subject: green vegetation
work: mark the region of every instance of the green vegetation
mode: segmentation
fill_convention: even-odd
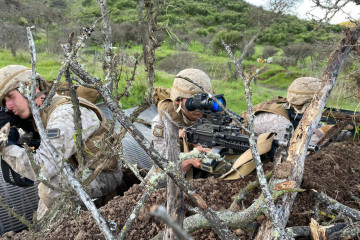
[[[266,28],[256,40],[256,44],[251,46],[243,62],[246,73],[252,73],[264,64],[256,62],[258,58],[273,57],[274,61],[259,75],[252,87],[254,105],[276,95],[285,96],[288,85],[297,77],[306,76],[320,77],[334,43],[339,39],[342,28],[338,25],[317,26],[315,22],[300,20],[293,16],[287,15],[275,19],[271,13],[242,1],[234,0],[203,0],[199,1],[189,0],[166,1],[158,18],[158,24],[168,30],[158,32],[157,37],[162,44],[156,51],[156,70],[155,85],[170,87],[175,74],[185,68],[198,68],[204,70],[211,78],[216,92],[225,94],[229,108],[239,113],[246,109],[246,105],[242,80],[236,76],[234,65],[225,52],[221,43],[221,39],[231,46],[236,58],[239,59],[244,47],[258,30],[258,21]],[[88,0],[43,0],[37,1],[13,0],[19,4],[17,8],[1,9],[4,21],[0,23],[0,67],[12,64],[31,66],[24,26],[36,25],[36,29],[33,33],[37,51],[37,70],[47,79],[51,80],[55,78],[63,60],[61,44],[66,43],[68,34],[73,31],[77,34],[82,27],[91,25],[100,15],[96,1]],[[139,38],[137,0],[108,0],[113,33],[113,45],[117,47],[119,55],[126,55],[129,59],[136,53],[142,54],[142,47]],[[99,24],[81,51],[81,62],[92,75],[103,79],[102,64],[102,38]],[[327,104],[339,108],[353,109],[357,108],[357,102],[349,91],[352,79],[340,78]],[[133,107],[140,104],[147,89],[146,74],[142,63],[137,70],[131,94],[128,98],[121,101],[123,108]],[[132,64],[127,64],[119,87],[121,92],[125,84],[125,78],[130,76]],[[358,63],[347,61],[347,69],[358,69]],[[45,14],[34,17],[33,9]],[[21,17],[13,18],[21,12]]]

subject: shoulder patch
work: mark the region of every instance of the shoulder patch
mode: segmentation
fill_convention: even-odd
[[[154,127],[153,134],[154,136],[159,137],[163,137],[163,127],[159,125],[157,125]]]
[[[56,129],[58,128],[54,129],[46,129],[47,137],[50,139],[54,139],[59,137],[60,135],[60,129]]]

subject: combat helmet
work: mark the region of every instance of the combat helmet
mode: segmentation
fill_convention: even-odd
[[[292,107],[299,113],[303,113],[312,100],[314,95],[320,84],[320,80],[316,78],[310,77],[302,77],[294,80],[290,85],[287,91],[287,97],[286,97],[289,104],[289,108]]]
[[[211,84],[210,79],[206,73],[198,69],[193,69],[189,68],[191,69],[185,69],[179,72],[176,76],[173,83],[171,90],[170,97],[172,101],[178,100],[180,98],[188,98],[192,97],[196,94],[202,92],[203,92],[199,87],[188,81],[184,79],[185,77],[190,79],[194,82],[199,84],[201,86],[207,91],[212,93],[212,88]]]
[[[31,69],[24,66],[18,65],[9,65],[0,69],[0,106],[3,106],[3,99],[7,93],[19,87],[21,82],[25,85],[31,82],[32,71]],[[42,76],[40,74],[36,74],[36,79],[39,80],[43,80]],[[39,87],[40,90],[43,90],[42,87]],[[46,81],[42,81],[40,82],[44,82]]]

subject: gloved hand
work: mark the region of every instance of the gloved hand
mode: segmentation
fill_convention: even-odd
[[[9,112],[5,112],[5,110],[0,110],[0,128],[1,128],[7,124],[9,122],[11,126],[16,124],[13,114]]]
[[[19,137],[19,133],[17,129],[18,128],[11,127],[10,130],[8,137],[8,140],[5,146],[16,145],[18,144]]]

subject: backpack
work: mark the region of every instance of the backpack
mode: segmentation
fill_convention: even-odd
[[[98,98],[99,94],[97,90],[80,85],[76,85],[76,92],[78,96],[90,102],[95,104]],[[61,96],[68,96],[70,95],[67,82],[59,82],[57,86],[57,88],[56,93]],[[49,81],[45,82],[51,87],[52,86],[54,82]]]
[[[154,88],[153,101],[155,106],[158,107],[159,102],[163,100],[170,99],[171,88],[167,88],[160,86]]]

